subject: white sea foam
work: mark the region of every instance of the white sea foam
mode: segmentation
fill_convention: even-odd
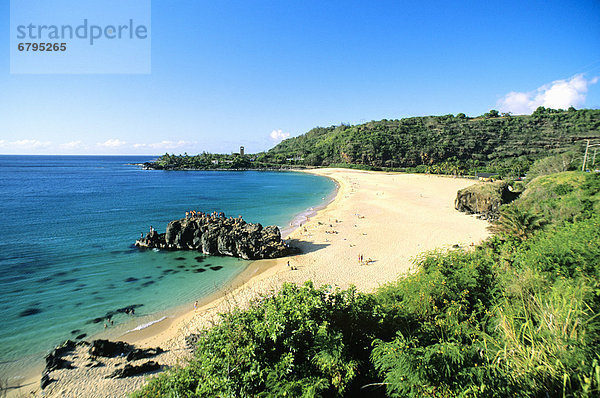
[[[167,318],[168,317],[164,316],[159,319],[140,325],[126,332],[128,333],[130,332],[142,330],[146,328]]]

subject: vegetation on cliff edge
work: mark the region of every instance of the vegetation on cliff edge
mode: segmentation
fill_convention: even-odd
[[[470,118],[463,114],[453,115],[417,117],[393,120],[372,121],[364,124],[317,127],[302,135],[285,140],[268,151],[252,155],[218,155],[205,153],[193,156],[185,155],[178,156],[166,154],[158,159],[154,164],[157,168],[174,169],[190,168],[203,169],[245,169],[320,166],[331,166],[370,169],[388,169],[415,172],[429,172],[439,174],[471,175],[477,172],[494,172],[506,176],[518,177],[524,174],[536,160],[555,154],[572,153],[569,167],[581,162],[582,138],[600,138],[600,110],[583,109],[555,110],[541,107],[531,115],[513,116],[490,112],[479,117]]]

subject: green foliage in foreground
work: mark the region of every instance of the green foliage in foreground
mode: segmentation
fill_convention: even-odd
[[[303,287],[287,284],[277,294],[263,298],[246,311],[235,310],[223,316],[222,322],[204,334],[197,347],[197,354],[187,367],[174,371],[155,380],[137,396],[291,396],[342,396],[353,387],[353,383],[368,378],[371,367],[369,363],[370,345],[382,320],[373,296],[357,293],[355,289],[340,291],[324,287],[317,289],[308,281]]]
[[[540,216],[516,206],[508,206],[501,207],[499,219],[493,223],[490,229],[496,233],[506,237],[512,237],[521,240],[525,240],[534,233],[545,225],[546,221]]]

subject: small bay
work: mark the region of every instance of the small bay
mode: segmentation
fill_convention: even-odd
[[[23,358],[40,358],[55,345],[66,339],[93,335],[104,330],[107,314],[114,323],[109,329],[137,318],[146,321],[154,315],[215,293],[246,268],[249,262],[234,258],[206,256],[193,252],[140,251],[131,244],[152,226],[162,233],[170,220],[184,217],[187,210],[224,212],[228,216],[242,215],[246,221],[287,228],[295,215],[324,203],[335,189],[335,183],[325,178],[302,173],[265,171],[146,171],[132,164],[148,161],[153,157],[118,156],[0,156],[0,293],[0,367],[12,367]],[[121,310],[132,306],[136,309],[133,316]]]

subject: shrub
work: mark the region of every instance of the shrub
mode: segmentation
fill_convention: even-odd
[[[482,345],[481,332],[486,329],[489,311],[499,293],[492,259],[483,252],[455,252],[446,253],[436,252],[424,256],[419,262],[419,271],[379,290],[377,296],[397,334],[391,341],[375,340],[372,357],[375,367],[383,378],[390,396],[448,396],[475,393],[486,389],[486,377],[483,373],[484,359],[481,355]]]
[[[222,322],[205,333],[198,343],[196,355],[188,366],[166,373],[151,381],[136,397],[163,396],[195,397],[200,396],[343,396],[356,381],[368,379],[370,346],[379,322],[373,296],[357,293],[354,288],[344,291],[332,290],[327,287],[316,289],[308,282],[302,286],[286,284],[279,293],[260,299],[248,310],[236,310],[223,316]]]

